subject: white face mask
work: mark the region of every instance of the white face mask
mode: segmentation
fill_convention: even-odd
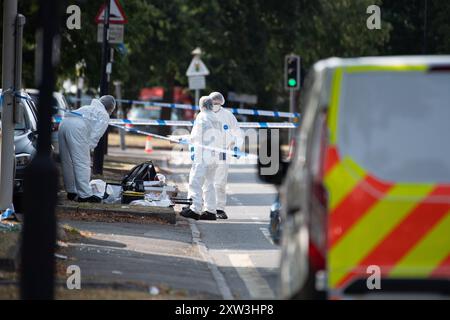
[[[217,104],[213,105],[212,111],[218,113],[216,112],[220,111],[221,107],[220,105],[215,105]]]

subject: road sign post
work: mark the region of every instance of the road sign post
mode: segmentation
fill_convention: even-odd
[[[121,87],[122,83],[119,81],[114,81],[116,99],[118,100],[117,104],[118,104],[117,118],[122,119],[124,119],[124,113],[121,98],[122,100],[121,91]],[[125,138],[125,134],[124,130],[119,130],[120,140],[120,146],[121,150],[125,150],[126,149]]]
[[[200,89],[201,90],[206,88],[206,80],[205,76],[209,75],[210,73],[208,69],[201,59],[202,52],[200,48],[196,48],[192,53],[193,57],[194,56],[186,72],[189,82],[189,89],[195,91],[195,105],[198,105],[200,93]]]
[[[108,40],[109,18],[110,11],[111,1],[107,0],[106,3],[106,7],[104,15],[105,22],[103,30],[102,54],[101,73],[100,96],[107,95],[108,93],[107,68],[107,64],[109,60],[109,45]],[[103,166],[105,150],[106,137],[107,133],[105,133],[100,139],[98,144],[94,151],[93,169],[93,173],[101,175],[103,174]]]
[[[119,43],[123,42],[123,35],[124,31],[123,27],[117,27],[117,25],[122,25],[128,22],[123,10],[118,0],[106,0],[106,2],[100,9],[95,20],[99,26],[98,34],[102,35],[102,64],[100,90],[100,96],[107,95],[109,90],[109,82],[112,65],[110,59],[111,57],[110,52],[109,43]],[[94,174],[103,174],[103,168],[104,156],[107,152],[108,136],[108,128],[94,151],[93,170]],[[102,33],[99,32],[102,28]]]

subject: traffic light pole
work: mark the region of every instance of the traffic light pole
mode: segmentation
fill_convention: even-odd
[[[291,88],[289,90],[290,94],[289,105],[289,111],[290,113],[294,113],[295,111],[295,89]],[[293,136],[294,133],[292,129],[291,130],[290,128],[288,137],[289,143],[291,143]]]
[[[295,96],[296,98],[295,92],[300,90],[300,64],[301,58],[297,55],[293,54],[285,55],[285,89],[289,91],[289,109],[290,113],[295,113]],[[289,130],[288,135],[288,143],[291,144],[294,134],[293,130]]]
[[[109,61],[109,28],[110,6],[110,0],[106,0],[105,14],[104,19],[103,37],[102,48],[102,64],[100,90],[100,96],[107,95],[108,93],[108,84],[107,65]],[[94,151],[93,172],[95,174],[102,175],[103,173],[104,154],[105,154],[107,139],[107,130],[106,133],[103,135]]]

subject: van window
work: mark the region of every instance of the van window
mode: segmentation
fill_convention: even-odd
[[[450,183],[450,73],[446,72],[433,73],[413,72],[372,72],[366,73],[345,74],[342,85],[338,121],[338,145],[342,156],[348,155],[370,173],[381,179],[394,182],[419,183]]]

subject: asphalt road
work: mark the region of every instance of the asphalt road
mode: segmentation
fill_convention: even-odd
[[[211,275],[204,275],[198,274],[199,286],[203,276],[208,277],[212,276],[216,283],[217,292],[213,294],[210,287],[202,292],[210,292],[212,298],[217,295],[229,299],[270,299],[276,297],[277,284],[276,279],[279,261],[279,248],[273,244],[268,234],[269,210],[276,196],[276,190],[273,186],[265,184],[258,179],[257,172],[255,165],[247,163],[243,160],[231,165],[229,174],[227,195],[227,208],[228,220],[208,221],[189,221],[192,237],[192,242],[198,246],[201,258],[207,263]],[[190,166],[187,154],[168,151],[155,151],[150,155],[145,154],[143,150],[131,149],[124,151],[110,147],[109,154],[113,156],[153,159],[164,169],[172,173],[168,175],[169,180],[177,184],[182,191],[187,191],[187,184]],[[193,267],[187,264],[186,268]],[[211,284],[209,280],[204,283]]]

